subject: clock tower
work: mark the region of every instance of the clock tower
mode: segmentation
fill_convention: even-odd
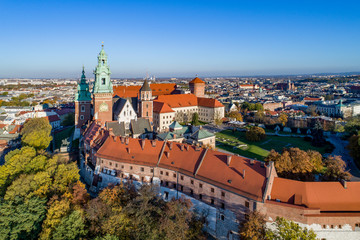
[[[107,62],[107,55],[104,50],[103,46],[102,44],[102,48],[98,56],[98,64],[94,71],[95,76],[95,80],[93,88],[93,120],[99,120],[103,123],[108,121],[112,121],[113,116],[112,112],[112,108],[113,88],[110,78],[110,73],[111,75],[110,69]]]

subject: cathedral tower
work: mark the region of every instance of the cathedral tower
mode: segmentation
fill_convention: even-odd
[[[110,78],[110,73],[111,75],[110,69],[107,62],[107,55],[104,50],[103,46],[102,44],[102,49],[98,56],[98,64],[94,71],[95,76],[95,80],[93,90],[93,106],[94,120],[99,120],[103,123],[108,121],[112,121],[113,116],[112,112],[112,108],[113,88]]]
[[[149,120],[151,124],[153,120],[153,106],[152,95],[152,91],[148,82],[146,78],[144,82],[144,83],[140,90],[139,97],[139,117],[146,118],[144,119],[149,119]]]
[[[77,91],[75,95],[75,124],[76,128],[75,132],[75,136],[80,136],[80,132],[81,134],[83,130],[82,128],[91,118],[91,94],[89,90],[89,86],[86,80],[85,74],[84,67],[83,67],[81,79],[77,87]]]

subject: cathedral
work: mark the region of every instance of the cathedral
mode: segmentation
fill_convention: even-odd
[[[111,72],[108,63],[108,57],[104,50],[103,44],[98,57],[97,65],[94,71],[95,79],[91,93],[89,84],[86,79],[84,68],[83,67],[82,75],[77,87],[77,91],[75,97],[75,126],[76,124],[75,136],[78,137],[84,130],[89,122],[95,120],[108,128],[112,128],[118,135],[138,135],[142,133],[156,131],[166,131],[174,120],[185,122],[191,120],[192,114],[197,112],[199,116],[199,120],[206,122],[212,122],[216,118],[222,118],[224,115],[224,106],[215,99],[205,98],[205,82],[197,77],[188,83],[191,94],[181,94],[176,89],[176,84],[167,83],[161,84],[152,84],[146,79],[142,86],[113,86],[110,78]]]

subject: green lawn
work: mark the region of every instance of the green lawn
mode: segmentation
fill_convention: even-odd
[[[325,153],[326,146],[318,148],[311,145],[311,143],[306,141],[302,138],[289,137],[271,136],[267,136],[266,139],[259,142],[252,142],[248,141],[245,137],[245,132],[241,132],[237,131],[233,134],[231,130],[225,130],[216,134],[217,147],[246,157],[252,158],[256,158],[260,160],[264,159],[268,154],[271,149],[275,149],[277,152],[281,152],[283,148],[297,147],[303,150],[307,150],[310,149],[318,151],[322,154]],[[239,145],[248,145],[241,148],[239,148]]]

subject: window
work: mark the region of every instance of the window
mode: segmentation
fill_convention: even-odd
[[[248,208],[249,208],[249,202],[247,201],[245,201],[245,207]]]
[[[182,180],[184,180],[184,177],[182,176],[179,178]]]
[[[102,85],[105,85],[106,79],[104,78],[102,78]]]
[[[202,194],[199,194],[199,199],[202,200]]]
[[[194,183],[194,181],[192,179],[191,182],[192,186]]]
[[[150,172],[153,173],[155,171],[152,169],[150,169]]]
[[[193,196],[193,191],[194,190],[190,189],[190,196]]]
[[[83,104],[81,107],[81,112],[85,112],[85,106]]]
[[[321,227],[325,229],[326,227],[326,225],[324,225]]]
[[[184,192],[183,191],[183,187],[184,186],[180,185],[180,191]]]
[[[203,186],[203,184],[201,183],[199,183],[199,188],[202,188]]]
[[[146,112],[146,116],[148,117],[148,112]]]
[[[118,166],[117,162],[115,165],[116,169]]]
[[[123,170],[124,166],[124,165],[122,165],[121,167]]]
[[[335,228],[333,227],[335,226],[331,225],[331,229]]]
[[[214,205],[214,199],[211,199],[211,205]]]
[[[80,115],[80,120],[84,120],[84,116],[82,115]]]
[[[338,228],[341,229],[342,229],[342,225],[338,225]]]
[[[160,174],[163,175],[163,171],[160,171]]]
[[[132,168],[134,167],[130,166],[130,170],[134,169]]]
[[[225,218],[225,217],[222,213],[220,216],[220,218],[223,222]]]
[[[169,194],[169,192],[164,191],[165,199],[166,200],[168,200]]]
[[[225,209],[225,203],[221,203],[221,208],[224,209]]]
[[[221,196],[224,197],[225,197],[225,192],[221,192]]]
[[[112,166],[112,162],[109,162],[109,165]]]
[[[169,182],[167,180],[165,183],[166,186],[169,186]]]
[[[176,178],[176,174],[174,172],[173,177]]]
[[[211,192],[214,193],[214,188],[211,188]]]
[[[144,172],[144,167],[141,167],[140,171],[141,169],[141,172]]]
[[[169,172],[166,172],[166,176],[169,176]]]

